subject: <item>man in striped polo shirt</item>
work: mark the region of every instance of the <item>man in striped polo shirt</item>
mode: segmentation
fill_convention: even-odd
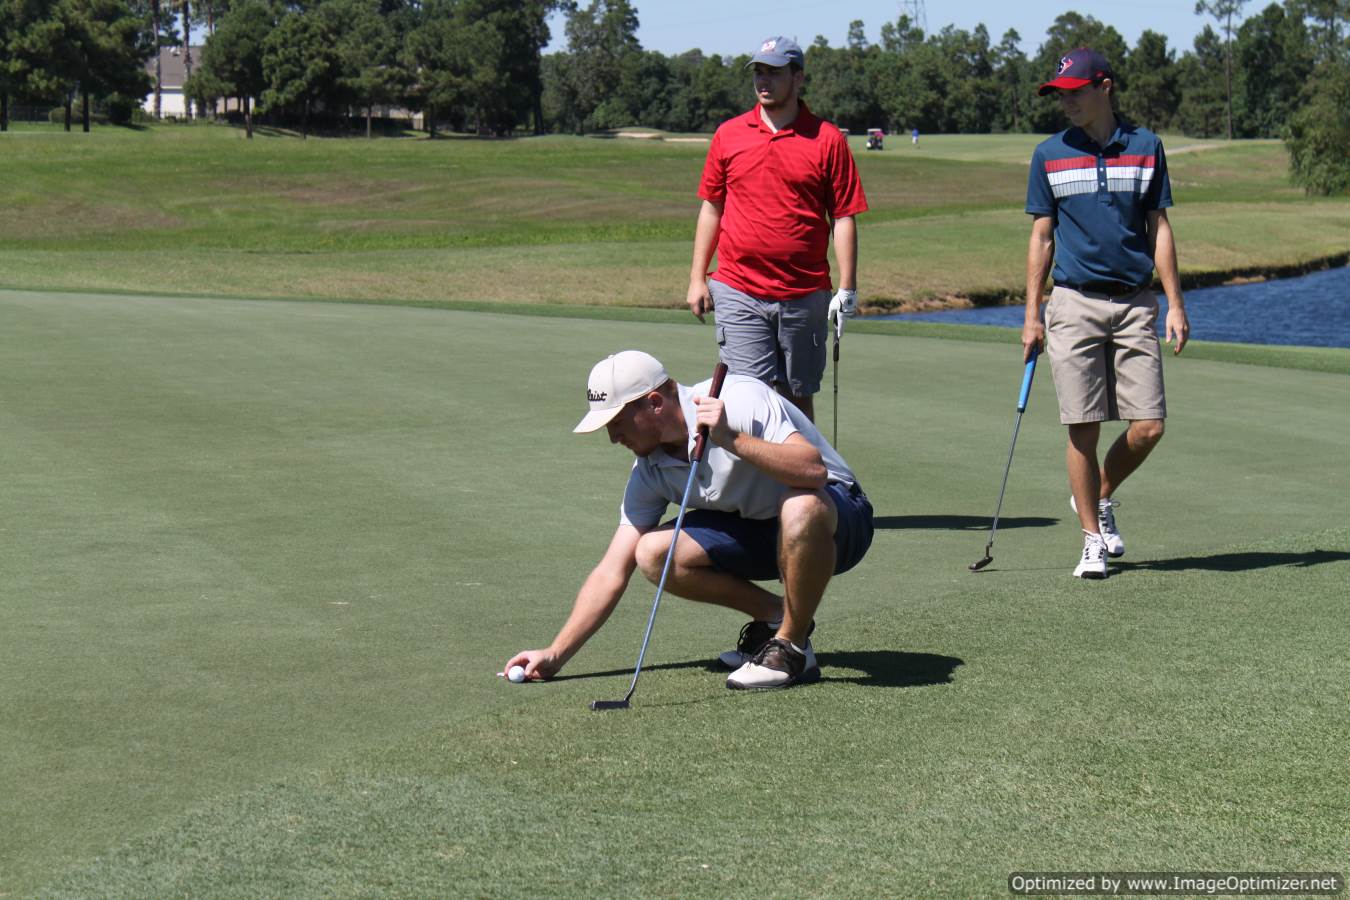
[[[1031,160],[1026,212],[1034,217],[1028,256],[1026,313],[1022,337],[1025,360],[1044,343],[1050,359],[1062,421],[1068,428],[1067,462],[1073,507],[1084,531],[1084,547],[1074,575],[1083,578],[1105,578],[1107,557],[1123,556],[1125,547],[1114,518],[1114,490],[1144,461],[1163,435],[1166,414],[1161,351],[1155,325],[1159,305],[1151,286],[1155,268],[1168,301],[1165,336],[1179,354],[1188,340],[1189,326],[1178,276],[1173,235],[1165,210],[1173,204],[1162,143],[1154,133],[1119,119],[1113,109],[1114,75],[1105,58],[1088,48],[1079,48],[1062,57],[1055,78],[1041,86],[1040,95],[1055,92],[1072,126],[1039,144]],[[1097,449],[1101,421],[1128,421],[1099,467]],[[1047,304],[1043,290],[1053,262],[1053,289]]]

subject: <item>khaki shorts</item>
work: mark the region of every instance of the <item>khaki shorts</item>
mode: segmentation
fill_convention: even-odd
[[[1050,360],[1063,425],[1118,420],[1165,419],[1166,411],[1161,354],[1155,323],[1159,307],[1156,295],[1148,288],[1116,298],[1094,292],[1084,293],[1056,284],[1045,310],[1046,346]]]

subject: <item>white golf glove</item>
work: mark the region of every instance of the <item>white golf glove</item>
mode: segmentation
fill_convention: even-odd
[[[857,315],[857,295],[856,290],[842,288],[833,296],[828,309],[827,320],[834,323],[837,338],[842,336],[845,318],[851,318]]]

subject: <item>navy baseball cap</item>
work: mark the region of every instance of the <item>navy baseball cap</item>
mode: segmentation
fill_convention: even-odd
[[[1098,83],[1105,78],[1115,78],[1110,65],[1102,55],[1088,48],[1077,48],[1062,57],[1057,68],[1056,77],[1040,86],[1038,93],[1043,96],[1054,90],[1075,90],[1090,84]]]
[[[797,42],[788,37],[779,36],[766,39],[747,65],[747,69],[757,63],[778,67],[794,64],[798,67],[804,69],[804,54]]]

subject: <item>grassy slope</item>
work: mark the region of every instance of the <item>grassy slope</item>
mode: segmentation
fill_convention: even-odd
[[[479,141],[243,139],[238,131],[213,127],[165,127],[136,132],[97,128],[89,137],[44,130],[0,136],[8,177],[0,186],[0,205],[19,213],[0,220],[0,286],[300,297],[672,306],[682,302],[704,144],[554,137],[503,142]],[[1025,161],[1036,138],[1020,136],[932,136],[917,153],[903,143],[883,153],[856,152],[872,207],[861,230],[864,300],[883,305],[961,294],[982,297],[1019,292],[1025,258]],[[1234,146],[1177,154],[1171,160],[1182,268],[1190,276],[1298,265],[1350,251],[1350,202],[1306,200],[1286,182],[1286,154],[1277,142],[1243,142]]]
[[[1157,457],[1121,494],[1129,555],[1111,580],[1090,586],[1067,576],[1078,546],[1064,496],[1061,439],[1048,378],[1039,378],[1023,427],[991,570],[964,571],[982,549],[1006,449],[1020,368],[1005,345],[856,333],[841,373],[840,444],[874,499],[881,527],[868,561],[832,586],[818,636],[826,683],[778,696],[732,695],[704,664],[735,635],[734,617],[673,601],[664,605],[635,710],[597,716],[584,703],[622,693],[649,606],[651,589],[641,584],[557,684],[512,688],[492,675],[511,651],[548,640],[611,527],[625,462],[605,441],[566,434],[580,408],[576,385],[594,358],[625,345],[656,349],[678,378],[701,378],[712,362],[710,331],[696,327],[354,306],[0,294],[3,373],[0,565],[7,574],[6,628],[0,631],[0,782],[6,784],[0,891],[81,896],[416,894],[744,896],[771,884],[802,895],[997,895],[1013,868],[1319,869],[1343,867],[1347,664],[1343,592],[1350,570],[1350,534],[1329,498],[1350,490],[1340,458],[1350,423],[1325,414],[1344,399],[1345,375],[1168,359],[1172,428]]]

